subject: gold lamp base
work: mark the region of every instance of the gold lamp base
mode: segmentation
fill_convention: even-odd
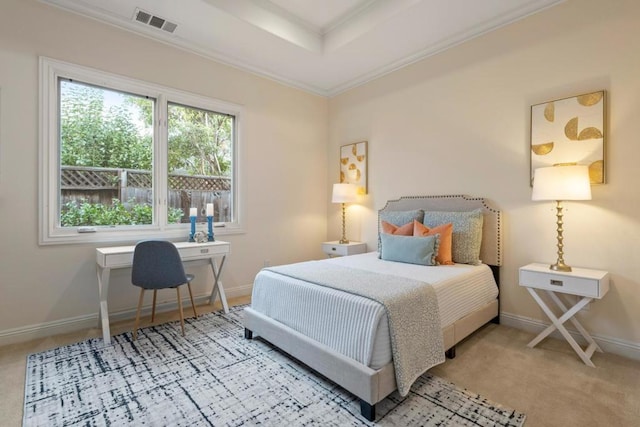
[[[345,223],[346,223],[345,219],[346,219],[345,207],[345,203],[342,203],[342,236],[340,240],[339,239],[339,244],[347,244],[350,242],[349,241],[346,237],[346,228]]]
[[[556,264],[553,264],[549,267],[551,270],[565,272],[571,272],[572,270],[572,268],[566,264],[557,262]]]
[[[572,271],[571,267],[565,264],[563,256],[564,255],[563,248],[563,209],[562,204],[560,200],[556,201],[557,231],[557,254],[558,258],[555,264],[550,265],[550,269],[554,271],[568,272]]]

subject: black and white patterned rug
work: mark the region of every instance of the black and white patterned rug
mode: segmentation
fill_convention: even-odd
[[[132,341],[130,332],[114,336],[112,346],[104,348],[100,338],[28,355],[23,426],[248,426],[255,425],[278,426],[360,426],[364,425],[441,426],[522,426],[526,415],[496,404],[427,373],[413,385],[411,393],[403,400],[396,392],[376,406],[377,418],[373,424],[360,416],[359,402],[355,397],[259,339],[246,340],[243,336],[241,305],[228,314],[212,313],[185,321],[186,337],[181,336],[177,322],[146,328],[140,331],[136,342]]]

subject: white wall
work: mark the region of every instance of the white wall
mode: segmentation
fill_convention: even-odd
[[[490,198],[504,211],[504,265],[502,269],[502,309],[506,321],[523,326],[539,323],[547,318],[517,281],[517,267],[533,262],[553,262],[556,258],[556,232],[554,203],[532,202],[529,181],[529,137],[530,105],[604,89],[608,96],[608,130],[606,152],[607,184],[593,187],[593,201],[565,203],[565,261],[570,265],[610,270],[612,289],[604,299],[591,305],[590,310],[579,315],[587,328],[622,354],[627,349],[640,355],[640,197],[639,136],[640,52],[635,42],[640,39],[640,3],[635,0],[598,1],[594,0],[572,0],[456,47],[331,99],[330,106],[329,184],[338,177],[338,146],[362,140],[369,140],[369,193],[361,205],[349,212],[350,238],[366,241],[372,249],[376,244],[376,213],[388,200],[407,195],[465,194]],[[336,206],[329,204],[329,230],[331,238],[339,237],[339,214]]]
[[[38,56],[41,55],[244,105],[242,149],[245,157],[242,166],[247,207],[246,234],[217,237],[232,242],[223,277],[227,295],[248,294],[254,276],[266,260],[278,264],[321,257],[320,244],[326,237],[326,157],[328,100],[305,93],[107,25],[50,7],[33,0],[3,0],[0,12],[0,344],[33,336],[25,333],[38,326],[70,322],[72,327],[97,314],[98,302],[94,245],[38,246]],[[130,284],[130,270],[115,270],[112,275],[109,303],[111,313],[136,308],[137,292]],[[197,267],[194,292],[201,295],[209,291],[210,271]],[[173,294],[167,293],[165,300],[173,300]],[[48,332],[58,332],[60,328],[50,328]]]

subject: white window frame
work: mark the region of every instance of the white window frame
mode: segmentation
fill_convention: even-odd
[[[234,222],[215,224],[215,236],[244,233],[244,210],[241,165],[242,106],[187,92],[44,57],[39,57],[40,150],[39,155],[39,244],[44,245],[50,244],[128,242],[149,238],[184,239],[188,237],[190,224],[167,224],[167,209],[168,178],[167,169],[167,103],[171,102],[234,116],[234,135],[232,161],[232,196]],[[156,221],[151,225],[134,225],[107,227],[92,227],[96,232],[80,232],[81,227],[61,227],[59,221],[60,185],[59,180],[60,166],[58,78],[70,79],[108,89],[144,96],[155,99],[153,151],[153,217]],[[199,223],[198,228],[202,229],[203,225]]]

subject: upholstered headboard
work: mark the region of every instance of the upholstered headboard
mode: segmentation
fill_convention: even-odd
[[[383,208],[379,210],[379,214],[384,211],[405,211],[418,209],[422,209],[426,211],[449,211],[453,212],[466,211],[471,211],[480,208],[483,214],[483,225],[482,242],[480,252],[480,258],[483,263],[494,266],[502,266],[501,235],[501,212],[490,203],[487,199],[467,196],[463,195],[441,195],[439,196],[406,196],[396,200],[389,200]],[[378,220],[378,227],[380,227],[380,220]]]

